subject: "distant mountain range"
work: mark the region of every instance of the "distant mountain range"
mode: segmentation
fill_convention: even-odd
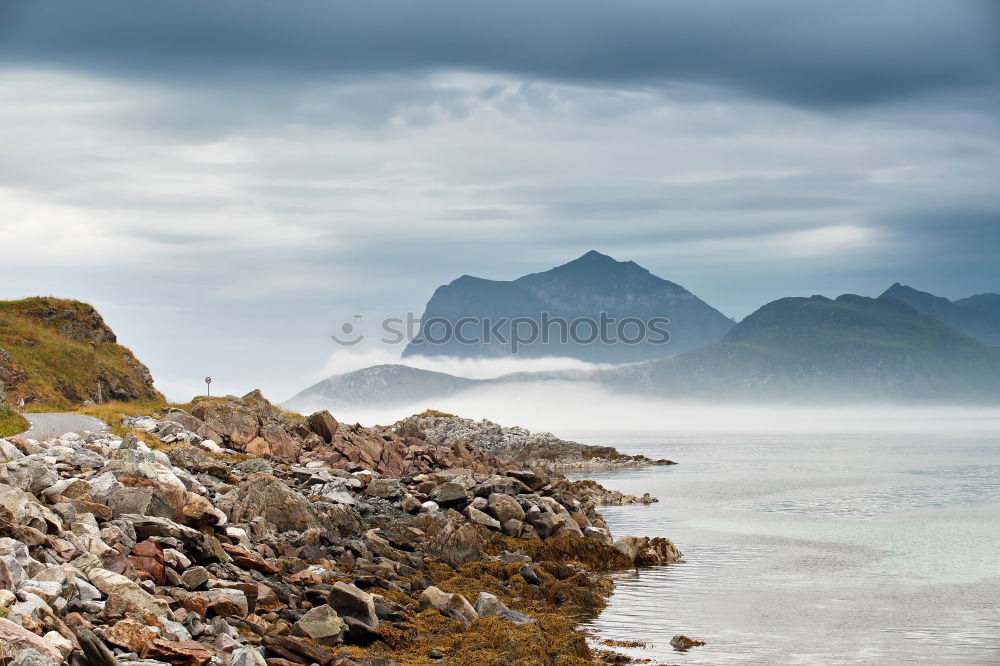
[[[734,322],[681,286],[660,278],[633,262],[621,262],[593,250],[573,261],[547,271],[524,276],[512,281],[489,280],[465,275],[436,290],[427,304],[419,333],[403,352],[403,359],[416,355],[473,358],[512,356],[510,325],[499,326],[487,337],[480,326],[471,323],[463,331],[464,342],[453,336],[442,342],[449,329],[464,319],[479,322],[524,319],[542,323],[544,313],[552,319],[559,318],[568,323],[586,319],[598,321],[603,314],[619,322],[628,316],[645,322],[657,317],[668,319],[669,342],[660,345],[652,334],[639,344],[621,344],[613,328],[612,342],[583,343],[563,338],[559,325],[547,327],[551,338],[522,345],[515,351],[518,357],[569,357],[594,362],[626,363],[666,357],[721,340]],[[577,340],[588,337],[592,330],[588,323],[577,327]],[[625,328],[623,337],[634,337],[637,329]],[[530,327],[522,327],[522,335],[530,334]]]
[[[994,345],[1000,345],[1000,294],[990,293],[981,294],[954,301],[902,285],[897,282],[881,295],[879,299],[892,299],[906,303],[917,310],[953,327],[969,336]]]
[[[741,400],[780,399],[853,401],[878,399],[941,402],[986,402],[1000,399],[1000,349],[971,338],[899,301],[844,295],[833,300],[820,296],[780,299],[762,307],[731,329],[722,342],[669,359],[597,373],[597,380],[626,391],[666,397],[732,398]]]
[[[557,311],[567,317],[588,316],[603,309],[623,318],[671,313],[674,350],[684,351],[664,358],[662,351],[639,346],[622,351],[613,345],[535,346],[517,356],[555,355],[614,362],[616,367],[603,370],[519,373],[478,381],[401,365],[381,365],[329,378],[303,391],[288,402],[289,407],[405,405],[451,395],[471,389],[520,382],[591,382],[620,393],[659,397],[746,401],[784,400],[853,402],[879,400],[996,403],[1000,396],[1000,294],[985,294],[952,301],[896,283],[876,299],[859,296],[783,298],[765,305],[736,325],[681,287],[656,277],[632,262],[619,262],[594,251],[568,264],[507,283],[464,277],[436,291],[424,317],[443,317],[453,322],[464,316],[532,316],[541,311]],[[506,352],[490,344],[477,347],[412,344],[406,355],[499,356]]]
[[[738,401],[792,400],[805,402],[828,401],[914,400],[925,402],[994,402],[1000,399],[1000,349],[969,337],[898,300],[845,295],[833,300],[820,296],[781,299],[764,306],[735,326],[721,342],[666,359],[624,365],[608,370],[519,373],[488,380],[472,380],[400,365],[375,366],[322,381],[289,400],[288,407],[344,406],[405,404],[447,396],[472,388],[521,382],[560,381],[594,382],[621,393],[668,398],[689,398]]]

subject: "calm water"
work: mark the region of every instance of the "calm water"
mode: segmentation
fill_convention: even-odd
[[[1000,663],[1000,434],[986,433],[956,436],[915,434],[662,436],[592,433],[563,433],[580,441],[612,444],[624,451],[677,460],[677,466],[589,475],[607,486],[630,493],[652,492],[661,501],[649,507],[609,507],[603,511],[615,536],[628,534],[670,537],[684,553],[686,563],[621,576],[608,609],[588,626],[598,639],[640,640],[648,647],[623,651],[661,663],[697,664],[768,663]],[[685,653],[674,652],[667,642],[678,632],[708,643]]]

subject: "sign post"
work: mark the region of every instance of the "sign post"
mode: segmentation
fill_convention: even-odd
[[[207,396],[210,397],[210,385],[212,381],[212,378],[208,375],[205,379],[206,386]]]

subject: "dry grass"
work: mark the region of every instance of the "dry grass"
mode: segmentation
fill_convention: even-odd
[[[0,301],[0,346],[11,358],[13,372],[18,379],[7,391],[13,395],[30,397],[32,409],[39,411],[67,411],[107,390],[109,385],[131,386],[135,393],[149,399],[163,399],[156,391],[146,386],[148,372],[127,348],[113,342],[96,342],[95,339],[110,339],[110,330],[91,306],[74,301],[52,298],[30,298],[17,301]],[[94,331],[107,330],[94,338]]]
[[[30,425],[26,419],[8,405],[4,404],[0,406],[0,437],[9,437],[20,433],[28,429]]]

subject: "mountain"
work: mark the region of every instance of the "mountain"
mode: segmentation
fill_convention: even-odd
[[[977,295],[954,301],[902,285],[897,282],[884,292],[879,298],[896,300],[906,303],[919,311],[947,324],[971,337],[993,345],[1000,345],[1000,294],[990,293]]]
[[[660,361],[598,373],[601,382],[665,397],[671,396],[752,399],[856,400],[894,399],[942,402],[985,402],[1000,399],[1000,349],[971,338],[897,300],[844,295],[834,300],[819,296],[781,299],[765,305],[735,326],[720,343]]]
[[[657,277],[634,262],[621,262],[593,250],[575,260],[545,272],[529,274],[512,281],[489,280],[465,275],[435,291],[426,307],[418,336],[404,349],[403,358],[413,356],[498,357],[512,355],[527,357],[564,356],[595,362],[627,363],[670,356],[700,346],[719,341],[735,323],[679,285]],[[511,346],[511,324],[495,324],[520,318],[534,322],[539,333],[547,331],[550,338],[520,345],[515,351]],[[668,343],[657,343],[665,337],[649,329],[639,344],[621,344],[618,339],[642,337],[635,323],[618,325],[621,320],[632,317],[645,323],[656,317],[670,319],[661,327],[670,332]],[[603,341],[585,342],[599,327],[602,313],[613,320]],[[453,335],[441,342],[465,318],[469,323],[461,330],[465,343]],[[526,320],[516,327],[522,337],[530,337],[533,327]],[[564,320],[545,326],[546,317]],[[573,321],[588,320],[596,324],[581,322],[573,329]]]
[[[352,406],[370,406],[401,405],[415,402],[420,399],[447,396],[478,384],[477,380],[462,378],[443,373],[424,370],[398,364],[383,364],[327,378],[307,388],[283,403],[284,407],[298,411],[311,411]]]
[[[75,408],[86,402],[102,403],[114,400],[164,400],[155,388],[148,368],[137,360],[130,350],[118,344],[116,336],[93,306],[76,301],[52,298],[29,298],[16,301],[0,301],[0,394],[6,392],[9,403],[24,397],[29,408],[40,404],[52,409]]]

